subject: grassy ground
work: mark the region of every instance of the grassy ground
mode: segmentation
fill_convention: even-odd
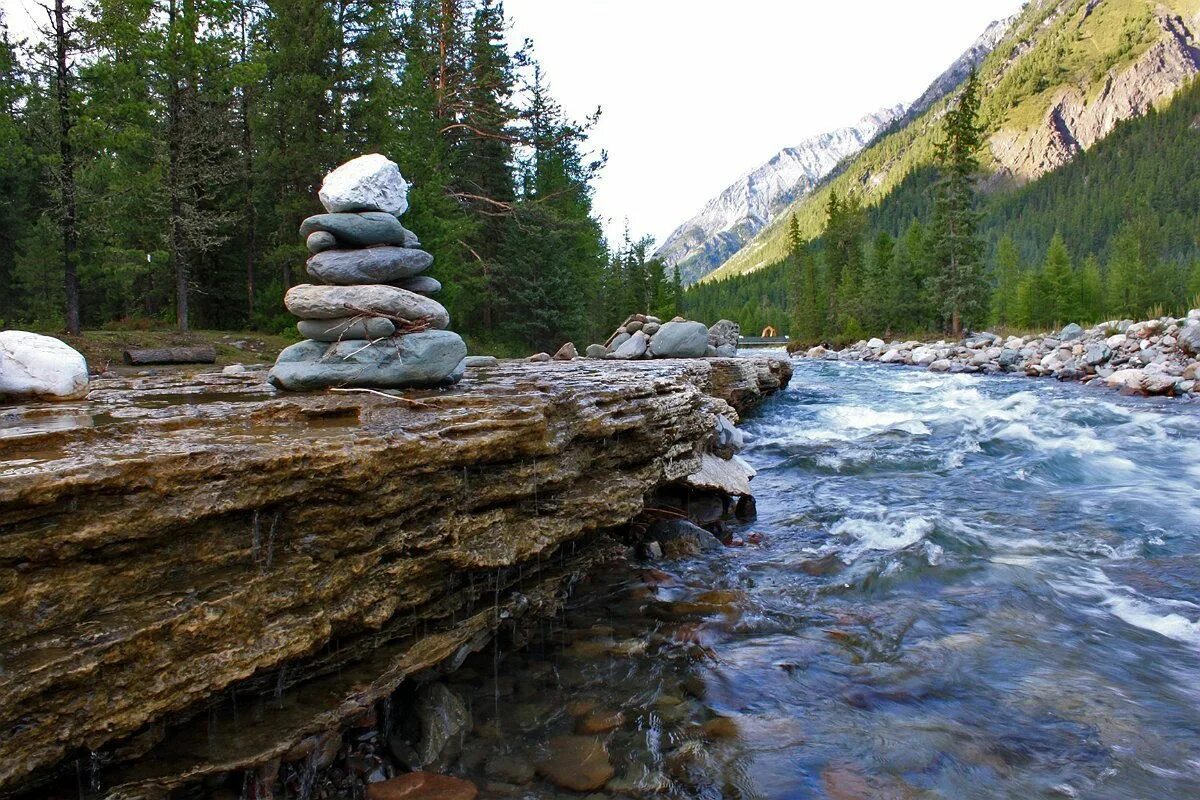
[[[127,348],[152,348],[212,344],[217,351],[217,366],[239,363],[250,365],[272,363],[280,351],[294,341],[283,336],[252,332],[198,330],[183,334],[170,330],[88,330],[77,336],[70,336],[58,331],[49,331],[45,333],[66,342],[85,356],[90,370],[96,373],[124,369],[122,353]]]

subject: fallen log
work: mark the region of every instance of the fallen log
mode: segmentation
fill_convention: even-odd
[[[216,362],[216,352],[214,347],[210,345],[188,346],[158,348],[128,349],[123,352],[123,358],[126,364],[133,366],[161,364],[183,364],[196,363],[211,364]]]

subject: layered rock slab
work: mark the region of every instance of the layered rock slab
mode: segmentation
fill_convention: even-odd
[[[115,795],[131,797],[283,756],[302,740],[359,713],[409,675],[453,656],[507,615],[559,594],[548,556],[569,542],[590,541],[637,515],[648,490],[696,472],[717,415],[751,407],[791,375],[786,360],[719,359],[702,361],[509,363],[471,374],[452,391],[407,393],[404,400],[373,394],[278,395],[258,374],[97,382],[87,402],[13,408],[0,452],[0,616],[8,623],[0,628],[0,792],[19,788],[74,755],[96,750]],[[270,697],[282,685],[287,702],[266,704],[262,723],[243,722],[238,735],[205,739],[204,715],[213,697]],[[496,611],[472,609],[471,600],[494,579],[506,592]],[[518,574],[535,585],[516,592]]]

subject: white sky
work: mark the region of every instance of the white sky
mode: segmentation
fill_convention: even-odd
[[[742,174],[763,163],[781,149],[828,130],[855,122],[868,112],[900,102],[912,102],[992,21],[1017,12],[1022,0],[582,0],[505,0],[506,13],[513,23],[513,40],[531,37],[554,94],[570,114],[581,116],[602,105],[604,113],[594,135],[595,145],[607,150],[610,158],[596,191],[596,209],[606,220],[610,236],[619,236],[627,216],[636,236],[649,232],[660,243],[681,223]]]
[[[570,115],[580,118],[602,105],[604,113],[593,135],[594,146],[607,150],[610,158],[597,186],[596,207],[611,237],[619,237],[627,218],[635,235],[651,234],[661,243],[671,231],[742,174],[764,162],[781,149],[828,130],[851,123],[877,108],[915,99],[992,21],[1016,12],[1022,0],[642,0],[504,0],[514,43],[531,37],[554,94]],[[42,13],[31,0],[0,0],[15,35],[30,34],[30,13]]]

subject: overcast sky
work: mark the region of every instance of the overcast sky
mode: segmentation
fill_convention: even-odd
[[[650,233],[661,243],[671,231],[742,174],[763,163],[781,149],[828,130],[855,122],[871,110],[915,99],[993,21],[1018,11],[1019,0],[598,0],[504,0],[516,37],[531,37],[555,95],[571,113],[581,116],[600,104],[604,112],[594,142],[608,151],[609,161],[597,188],[596,205],[613,234],[619,233],[627,216],[635,234]]]
[[[993,21],[1017,11],[1021,0],[614,0],[504,0],[515,42],[531,37],[554,94],[570,114],[580,118],[601,105],[604,113],[594,133],[594,145],[607,151],[610,159],[597,187],[596,208],[611,235],[619,236],[627,217],[636,235],[648,233],[660,241],[737,177],[769,159],[778,150],[835,127],[850,124],[878,108],[912,100]],[[20,35],[29,32],[31,0],[0,0],[12,26]]]

